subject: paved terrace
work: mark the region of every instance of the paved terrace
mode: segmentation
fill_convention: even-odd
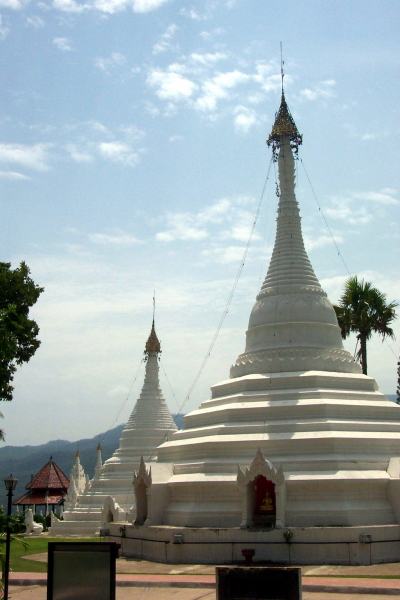
[[[215,600],[215,567],[208,565],[173,565],[120,557],[117,561],[117,600],[137,599],[142,600]],[[347,600],[364,597],[375,600],[391,597],[400,599],[400,563],[365,566],[302,566],[303,600]],[[43,573],[25,573],[15,572],[10,574],[10,594],[14,600],[45,600],[47,576]],[[47,561],[47,554],[29,555],[29,560]],[[255,567],[263,565],[255,563]]]

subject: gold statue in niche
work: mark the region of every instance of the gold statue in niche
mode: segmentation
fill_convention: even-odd
[[[272,511],[273,509],[274,508],[272,499],[267,491],[263,499],[263,501],[261,505],[259,506],[259,510],[268,511]]]

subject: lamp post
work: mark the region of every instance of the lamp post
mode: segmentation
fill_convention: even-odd
[[[11,534],[10,519],[12,508],[12,501],[13,491],[17,484],[18,480],[13,478],[11,474],[10,476],[5,478],[4,481],[7,492],[8,500],[8,508],[7,512],[8,518],[6,536],[6,552],[4,572],[4,600],[8,600],[8,588],[9,574],[10,552],[10,536]]]

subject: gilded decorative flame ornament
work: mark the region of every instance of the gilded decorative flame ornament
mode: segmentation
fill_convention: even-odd
[[[274,124],[271,133],[266,142],[269,147],[272,146],[273,158],[275,162],[277,161],[279,148],[280,148],[283,136],[287,135],[289,138],[291,147],[297,158],[299,146],[302,144],[302,136],[299,132],[292,116],[286,102],[283,90],[282,91],[282,95],[280,107],[276,115]]]
[[[151,353],[155,353],[160,354],[161,352],[161,348],[160,343],[155,331],[154,320],[155,319],[153,319],[151,332],[148,339],[146,343],[144,354],[147,356]]]

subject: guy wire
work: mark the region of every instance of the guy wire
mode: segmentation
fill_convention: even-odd
[[[128,400],[134,385],[138,377],[141,366],[145,359],[141,359],[136,374],[128,392],[126,398],[118,411],[118,412],[114,420],[110,426],[103,435],[101,441],[104,441],[106,435],[113,427],[113,426],[117,421]]]
[[[300,157],[300,162],[301,162],[305,172],[308,181],[314,197],[320,212],[327,228],[336,248],[338,255],[343,263],[344,266],[349,276],[352,276],[341,254],[324,214],[319,203],[307,171],[302,159]],[[386,342],[395,359],[397,356],[386,337],[382,341]],[[355,349],[354,356],[356,356],[358,341]]]
[[[162,370],[170,388],[172,395],[174,399],[179,410],[180,407],[179,406],[178,400],[177,400],[170,382],[164,367],[162,362],[160,358],[160,361],[159,361],[162,368]]]
[[[338,255],[343,263],[344,266],[349,276],[352,275],[351,274],[341,254],[338,246],[322,210],[318,200],[311,182],[307,171],[303,162],[302,158],[299,159],[303,167],[308,181],[319,210],[322,216],[326,226],[336,248]]]
[[[254,232],[259,215],[266,187],[268,181],[270,176],[271,165],[273,164],[273,158],[271,157],[267,174],[257,208],[249,237],[241,260],[239,268],[230,293],[215,333],[197,374],[182,404],[179,409],[179,413],[181,413],[191,394],[203,370],[215,344],[224,321],[236,290],[247,256]]]

